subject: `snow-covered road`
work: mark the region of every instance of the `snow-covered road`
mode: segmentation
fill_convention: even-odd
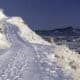
[[[4,31],[7,38],[10,42],[11,44],[11,48],[7,49],[8,50],[4,49],[4,51],[2,55],[0,55],[0,80],[72,80],[72,78],[68,75],[67,77],[64,73],[61,68],[59,68],[55,62],[52,63],[49,61],[47,56],[50,54],[52,54],[51,49],[52,47],[54,50],[54,47],[50,46],[46,46],[38,44],[32,44],[28,42],[26,42],[18,35],[18,31],[19,31],[17,26],[11,24],[6,22],[6,21],[1,22],[4,24],[5,28],[5,30]]]

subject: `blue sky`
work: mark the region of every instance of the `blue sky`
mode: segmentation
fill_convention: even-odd
[[[73,25],[73,26],[77,25],[80,25],[80,0],[0,0],[0,8],[3,8],[6,14],[10,16],[19,16],[23,17],[23,18],[28,25],[33,29],[49,29],[56,28],[66,25],[70,25],[68,26]]]

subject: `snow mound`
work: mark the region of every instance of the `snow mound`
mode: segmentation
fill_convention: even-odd
[[[0,21],[0,48],[10,47],[6,50],[6,49],[0,51],[0,54],[3,54],[0,57],[0,80],[34,80],[72,80],[72,78],[73,76],[74,78],[74,80],[79,80],[80,78],[79,73],[80,75],[80,56],[73,51],[69,50],[67,47],[63,46],[51,45],[46,41],[39,36],[28,27],[28,25],[26,25],[22,19],[23,18],[17,17],[6,17],[3,13],[3,11],[1,11],[0,16],[1,16]],[[68,76],[65,75],[66,71],[68,75]],[[35,43],[37,44],[32,44]],[[70,76],[72,75],[72,77]]]
[[[7,39],[6,38],[4,34],[2,35],[0,32],[0,49],[10,48],[9,47],[11,46]]]
[[[26,40],[32,43],[37,43],[41,44],[50,45],[50,43],[49,43],[43,39],[43,38],[38,35],[28,27],[28,25],[24,23],[23,19],[20,17],[7,17],[4,13],[3,9],[0,9],[0,21],[3,20],[7,21],[9,23],[18,27],[20,31],[19,35]]]
[[[4,13],[3,9],[0,9],[0,20],[4,18],[8,18],[7,17]]]
[[[4,25],[0,23],[0,49],[10,48],[11,44],[10,43],[7,39],[4,33]]]
[[[61,68],[68,74],[66,75],[71,75],[73,78],[73,80],[79,80],[80,78],[80,55],[76,52],[72,50],[71,50],[67,47],[64,45],[60,46],[57,46],[53,51],[54,54],[49,55],[48,57],[51,62],[56,61]]]
[[[43,39],[43,38],[38,35],[27,26],[29,25],[26,25],[21,17],[12,17],[8,19],[7,22],[9,22],[11,24],[18,26],[19,30],[20,28],[20,33],[19,33],[21,37],[28,41],[32,43],[37,43],[46,45],[50,45],[50,43],[49,43]]]

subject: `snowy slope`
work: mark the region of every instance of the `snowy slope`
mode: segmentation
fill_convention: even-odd
[[[59,67],[57,66],[55,65],[57,64],[51,64],[57,67],[54,68],[55,73],[56,71],[57,78],[54,74],[53,76],[53,73],[49,73],[49,68],[51,71],[50,65],[49,67],[48,62],[44,62],[49,60],[45,60],[47,59],[46,56],[44,57],[44,50],[42,49],[38,51],[34,50],[34,49],[31,45],[30,43],[24,41],[18,34],[19,29],[15,26],[4,21],[1,22],[4,24],[5,30],[4,28],[4,33],[10,42],[11,44],[11,48],[7,49],[9,50],[7,51],[3,54],[0,57],[0,79],[3,80],[20,80],[18,79],[23,80],[54,80],[52,79],[57,80],[59,79],[60,80],[67,78],[63,75],[60,75],[64,73],[63,72],[59,70],[61,72],[59,73],[57,72],[55,68]],[[43,52],[43,53],[41,56],[39,53],[40,51]],[[45,53],[48,53],[47,50]],[[40,60],[38,57],[39,56],[40,56]],[[37,44],[36,47],[38,48]],[[46,47],[45,49],[47,49]],[[38,54],[38,56],[36,55]]]
[[[39,30],[35,32],[42,36],[45,40],[47,40],[52,43],[54,43],[54,42],[58,45],[65,45],[69,47],[71,49],[75,50],[75,51],[80,53],[80,29],[78,28],[74,28],[70,26],[71,27],[61,28],[50,30],[45,31],[47,30],[42,31],[39,31]]]
[[[37,43],[44,44],[47,45],[45,44],[50,45],[50,43],[49,43],[43,39],[43,38],[39,36],[28,27],[28,25],[26,25],[22,19],[23,18],[17,17],[12,17],[8,19],[7,18],[7,22],[14,25],[18,26],[20,30],[20,33],[19,33],[22,38],[25,38],[23,39],[30,41],[28,42]]]
[[[70,58],[65,56],[70,53],[72,56],[72,51],[66,48],[60,47],[56,45],[55,44],[51,45],[36,34],[23,23],[22,19],[13,17],[4,17],[5,15],[2,13],[4,16],[0,20],[0,24],[2,25],[0,35],[1,33],[0,40],[0,45],[2,44],[3,46],[2,41],[7,47],[4,46],[0,48],[0,80],[76,80],[74,79],[79,80],[80,76],[76,76],[76,74],[69,74],[72,73],[72,69],[69,71],[70,73],[67,72],[64,66],[66,65],[61,66],[63,61],[59,56],[65,55],[63,57],[65,58],[64,60],[64,64],[66,59]],[[76,77],[78,78],[74,78],[73,75]],[[61,53],[65,52],[64,53],[64,54]],[[57,54],[57,59],[56,57]],[[74,60],[73,58],[72,60]],[[20,20],[17,20],[18,19]],[[62,51],[59,51],[60,50]],[[67,65],[67,62],[66,63]]]

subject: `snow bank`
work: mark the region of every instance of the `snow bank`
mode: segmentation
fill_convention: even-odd
[[[19,56],[21,55],[23,55],[24,51],[32,54],[36,51],[36,53],[40,54],[39,53],[42,55],[41,60],[43,60],[43,57],[44,55],[40,53],[44,53],[46,57],[47,56],[49,60],[53,65],[53,62],[56,62],[58,66],[62,68],[65,73],[67,72],[67,75],[73,75],[71,76],[75,79],[73,80],[79,80],[80,78],[80,74],[79,76],[80,72],[80,55],[66,47],[67,46],[60,46],[54,45],[55,48],[53,49],[51,55],[49,51],[48,53],[49,49],[47,52],[47,48],[45,49],[41,49],[41,50],[40,52],[40,48],[39,46],[39,50],[38,52],[38,47],[37,49],[36,47],[37,51],[36,50],[34,51],[32,47],[32,45],[29,49],[28,47],[29,47],[28,45],[26,46],[23,45],[23,49],[22,47],[22,43],[21,46],[15,47],[13,50],[16,51],[17,54],[18,47],[21,47],[19,48],[20,50],[20,54],[18,54]],[[0,20],[4,20],[3,19],[5,20],[9,23],[14,25],[18,27],[20,31],[18,34],[23,38],[25,39],[23,40],[26,40],[32,43],[37,43],[45,45],[50,45],[50,44],[39,36],[28,27],[28,25],[26,25],[22,19],[23,18],[17,17],[9,17],[9,18],[4,15],[3,11],[0,11]],[[3,31],[4,31],[4,25],[0,24],[0,31],[1,29],[0,36],[0,48],[7,48],[11,46],[9,42],[8,42],[6,37]],[[31,52],[30,52],[32,48],[33,51]],[[19,57],[17,56],[16,61]],[[35,56],[30,56],[32,57],[31,59]],[[22,58],[22,56],[21,57],[23,60],[24,58]],[[48,67],[47,70],[49,70]],[[24,56],[27,57],[29,56]],[[20,59],[19,61],[21,62]],[[41,48],[43,48],[42,46]],[[40,56],[39,54],[38,56]],[[45,65],[44,63],[43,65]],[[56,78],[55,80],[57,80]],[[12,38],[13,40],[13,37]],[[15,63],[15,60],[14,61]],[[23,61],[24,63],[24,60]],[[9,69],[10,71],[10,68]]]
[[[27,40],[32,43],[37,43],[46,45],[50,45],[50,43],[49,43],[43,39],[43,38],[38,35],[28,27],[28,25],[24,23],[23,19],[20,17],[8,17],[4,14],[3,9],[0,9],[0,21],[3,20],[7,21],[7,22],[16,26],[20,29],[20,31],[19,35],[26,40]]]
[[[4,34],[2,34],[4,35],[0,34],[0,49],[9,48],[10,46],[10,44],[6,39]]]
[[[0,49],[2,49],[9,48],[11,45],[9,41],[7,39],[3,31],[4,31],[4,27],[0,22]]]
[[[8,18],[7,17],[4,13],[3,9],[0,9],[0,20],[4,18]]]
[[[26,40],[27,40],[32,43],[38,43],[48,45],[49,45],[51,44],[46,41],[41,37],[34,32],[29,28],[27,24],[25,24],[23,20],[21,19],[23,18],[17,17],[12,17],[6,21],[14,25],[15,25],[20,29],[20,33],[19,33],[21,37],[25,39]]]
[[[69,49],[69,48],[63,45],[64,46],[57,46],[53,51],[54,54],[52,54],[49,56],[48,57],[51,62],[56,61],[58,64],[63,70],[63,71],[67,72],[67,75],[72,75],[73,79],[74,80],[79,80],[80,78],[80,55],[74,51]]]

